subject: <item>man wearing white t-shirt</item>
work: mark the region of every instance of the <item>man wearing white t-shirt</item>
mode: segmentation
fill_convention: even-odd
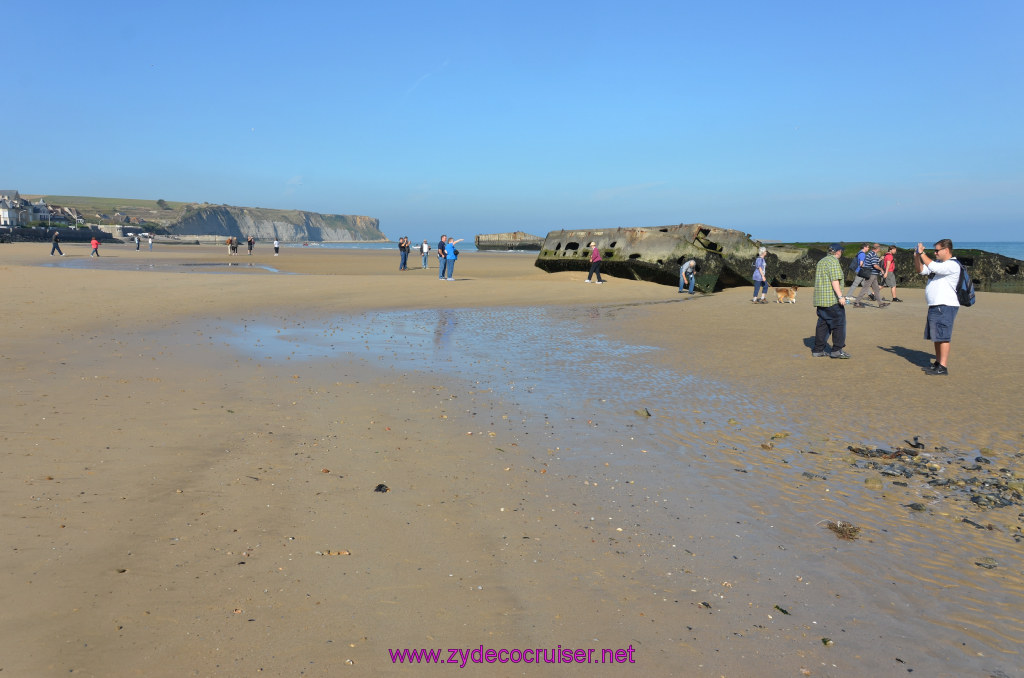
[[[914,256],[915,269],[921,274],[928,276],[925,292],[928,312],[924,338],[934,343],[935,359],[926,370],[926,375],[948,375],[948,361],[952,331],[955,319],[960,306],[956,291],[960,273],[960,264],[953,256],[953,242],[949,239],[942,239],[934,244],[934,259],[929,258],[922,243],[918,243]]]

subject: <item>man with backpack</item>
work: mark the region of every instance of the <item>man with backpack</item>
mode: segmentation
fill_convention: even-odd
[[[918,243],[914,255],[915,269],[922,275],[928,276],[925,292],[928,311],[924,338],[934,343],[935,359],[925,371],[927,375],[948,376],[948,361],[952,331],[957,313],[961,305],[956,292],[961,273],[961,265],[953,255],[951,239],[942,239],[934,244],[934,260],[928,256],[922,243]]]
[[[854,279],[846,295],[847,301],[853,301],[853,291],[866,280],[867,276],[860,275],[863,268],[864,262],[870,247],[870,243],[864,243],[861,247],[860,251],[850,263],[849,268],[854,274]]]

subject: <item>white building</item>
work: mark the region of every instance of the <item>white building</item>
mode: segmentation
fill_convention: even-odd
[[[10,191],[0,190],[0,225],[7,226],[18,226],[27,222],[31,210],[28,205],[20,196],[18,191]],[[22,219],[19,214],[23,214],[27,218]]]

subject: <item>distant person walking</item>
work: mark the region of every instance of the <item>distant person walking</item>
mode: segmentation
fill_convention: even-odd
[[[684,288],[688,288],[689,294],[693,296],[695,287],[695,280],[694,276],[695,270],[695,260],[691,259],[680,266],[679,293],[684,293]]]
[[[895,255],[897,251],[897,246],[889,246],[887,253],[882,261],[883,280],[883,284],[890,288],[892,302],[902,302],[902,300],[896,296],[896,286],[897,282],[895,274]]]
[[[854,273],[854,279],[846,295],[847,300],[852,300],[854,290],[863,283],[867,276],[861,277],[860,273],[862,269],[867,253],[870,248],[870,243],[864,243],[861,248],[855,259],[851,261],[850,268]]]
[[[52,242],[51,251],[50,255],[53,256],[55,251],[62,256],[65,256],[60,247],[60,236],[59,231],[55,230],[53,234],[51,242]]]
[[[280,245],[279,240],[275,238],[273,242],[274,254],[274,256],[278,256],[279,252]]]
[[[873,301],[877,301],[881,307],[881,295],[878,280],[878,278],[881,273],[880,244],[874,243],[866,254],[863,264],[857,275],[865,279],[861,285],[862,289],[855,299],[854,307],[864,307],[861,301],[865,294],[869,294],[869,298]]]
[[[446,251],[447,243],[447,235],[442,235],[439,241],[437,249],[437,256],[439,260],[439,280],[445,280],[446,269],[447,265],[447,249]]]
[[[248,255],[251,256],[253,251],[254,245],[254,236],[249,236],[247,240],[247,245]]]
[[[765,258],[767,251],[765,247],[760,247],[754,265],[753,277],[754,289],[752,302],[764,304],[767,303],[766,296],[768,285],[766,274],[766,263]],[[757,297],[760,289],[760,298]]]
[[[842,255],[842,246],[838,243],[834,243],[829,246],[829,253],[818,262],[816,268],[813,302],[817,313],[817,321],[812,352],[812,357],[823,357],[827,355],[832,358],[848,360],[851,356],[844,351],[846,339],[846,318],[845,309],[846,299],[842,292],[844,273],[838,260]],[[832,343],[830,352],[825,351],[830,334]]]
[[[428,268],[428,256],[430,251],[430,247],[427,241],[428,240],[424,240],[420,247],[420,252],[422,256],[422,269],[427,270]]]
[[[591,277],[596,274],[596,284],[604,284],[600,272],[600,270],[602,259],[595,241],[591,241],[588,246],[592,248],[590,258],[590,267],[587,279],[583,282],[590,283],[591,281]]]
[[[455,245],[464,239],[449,239],[447,243],[446,249],[447,281],[453,281],[454,268],[459,252],[455,247]]]
[[[926,370],[926,374],[940,376],[948,375],[948,363],[953,326],[960,306],[956,289],[960,273],[960,264],[953,255],[953,242],[949,239],[942,239],[934,244],[934,259],[929,258],[922,243],[918,243],[914,256],[914,268],[922,275],[928,276],[925,293],[928,310],[924,338],[933,342],[934,346],[935,359]]]
[[[152,252],[153,248],[153,239],[152,235],[148,235],[148,243],[149,251]]]
[[[136,251],[139,252],[140,250],[141,242],[140,238],[137,234],[134,238],[134,239],[136,246]]]
[[[95,235],[91,240],[91,252],[90,257],[100,257],[98,250],[100,244],[98,239]]]

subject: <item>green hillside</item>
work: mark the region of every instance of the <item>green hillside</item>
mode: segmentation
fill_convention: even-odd
[[[111,223],[110,219],[102,219],[97,215],[104,214],[112,217],[117,213],[166,226],[182,217],[186,207],[195,203],[167,201],[158,204],[158,200],[52,195],[22,195],[23,198],[35,201],[41,198],[48,204],[63,207],[72,207],[79,211],[87,223]]]

